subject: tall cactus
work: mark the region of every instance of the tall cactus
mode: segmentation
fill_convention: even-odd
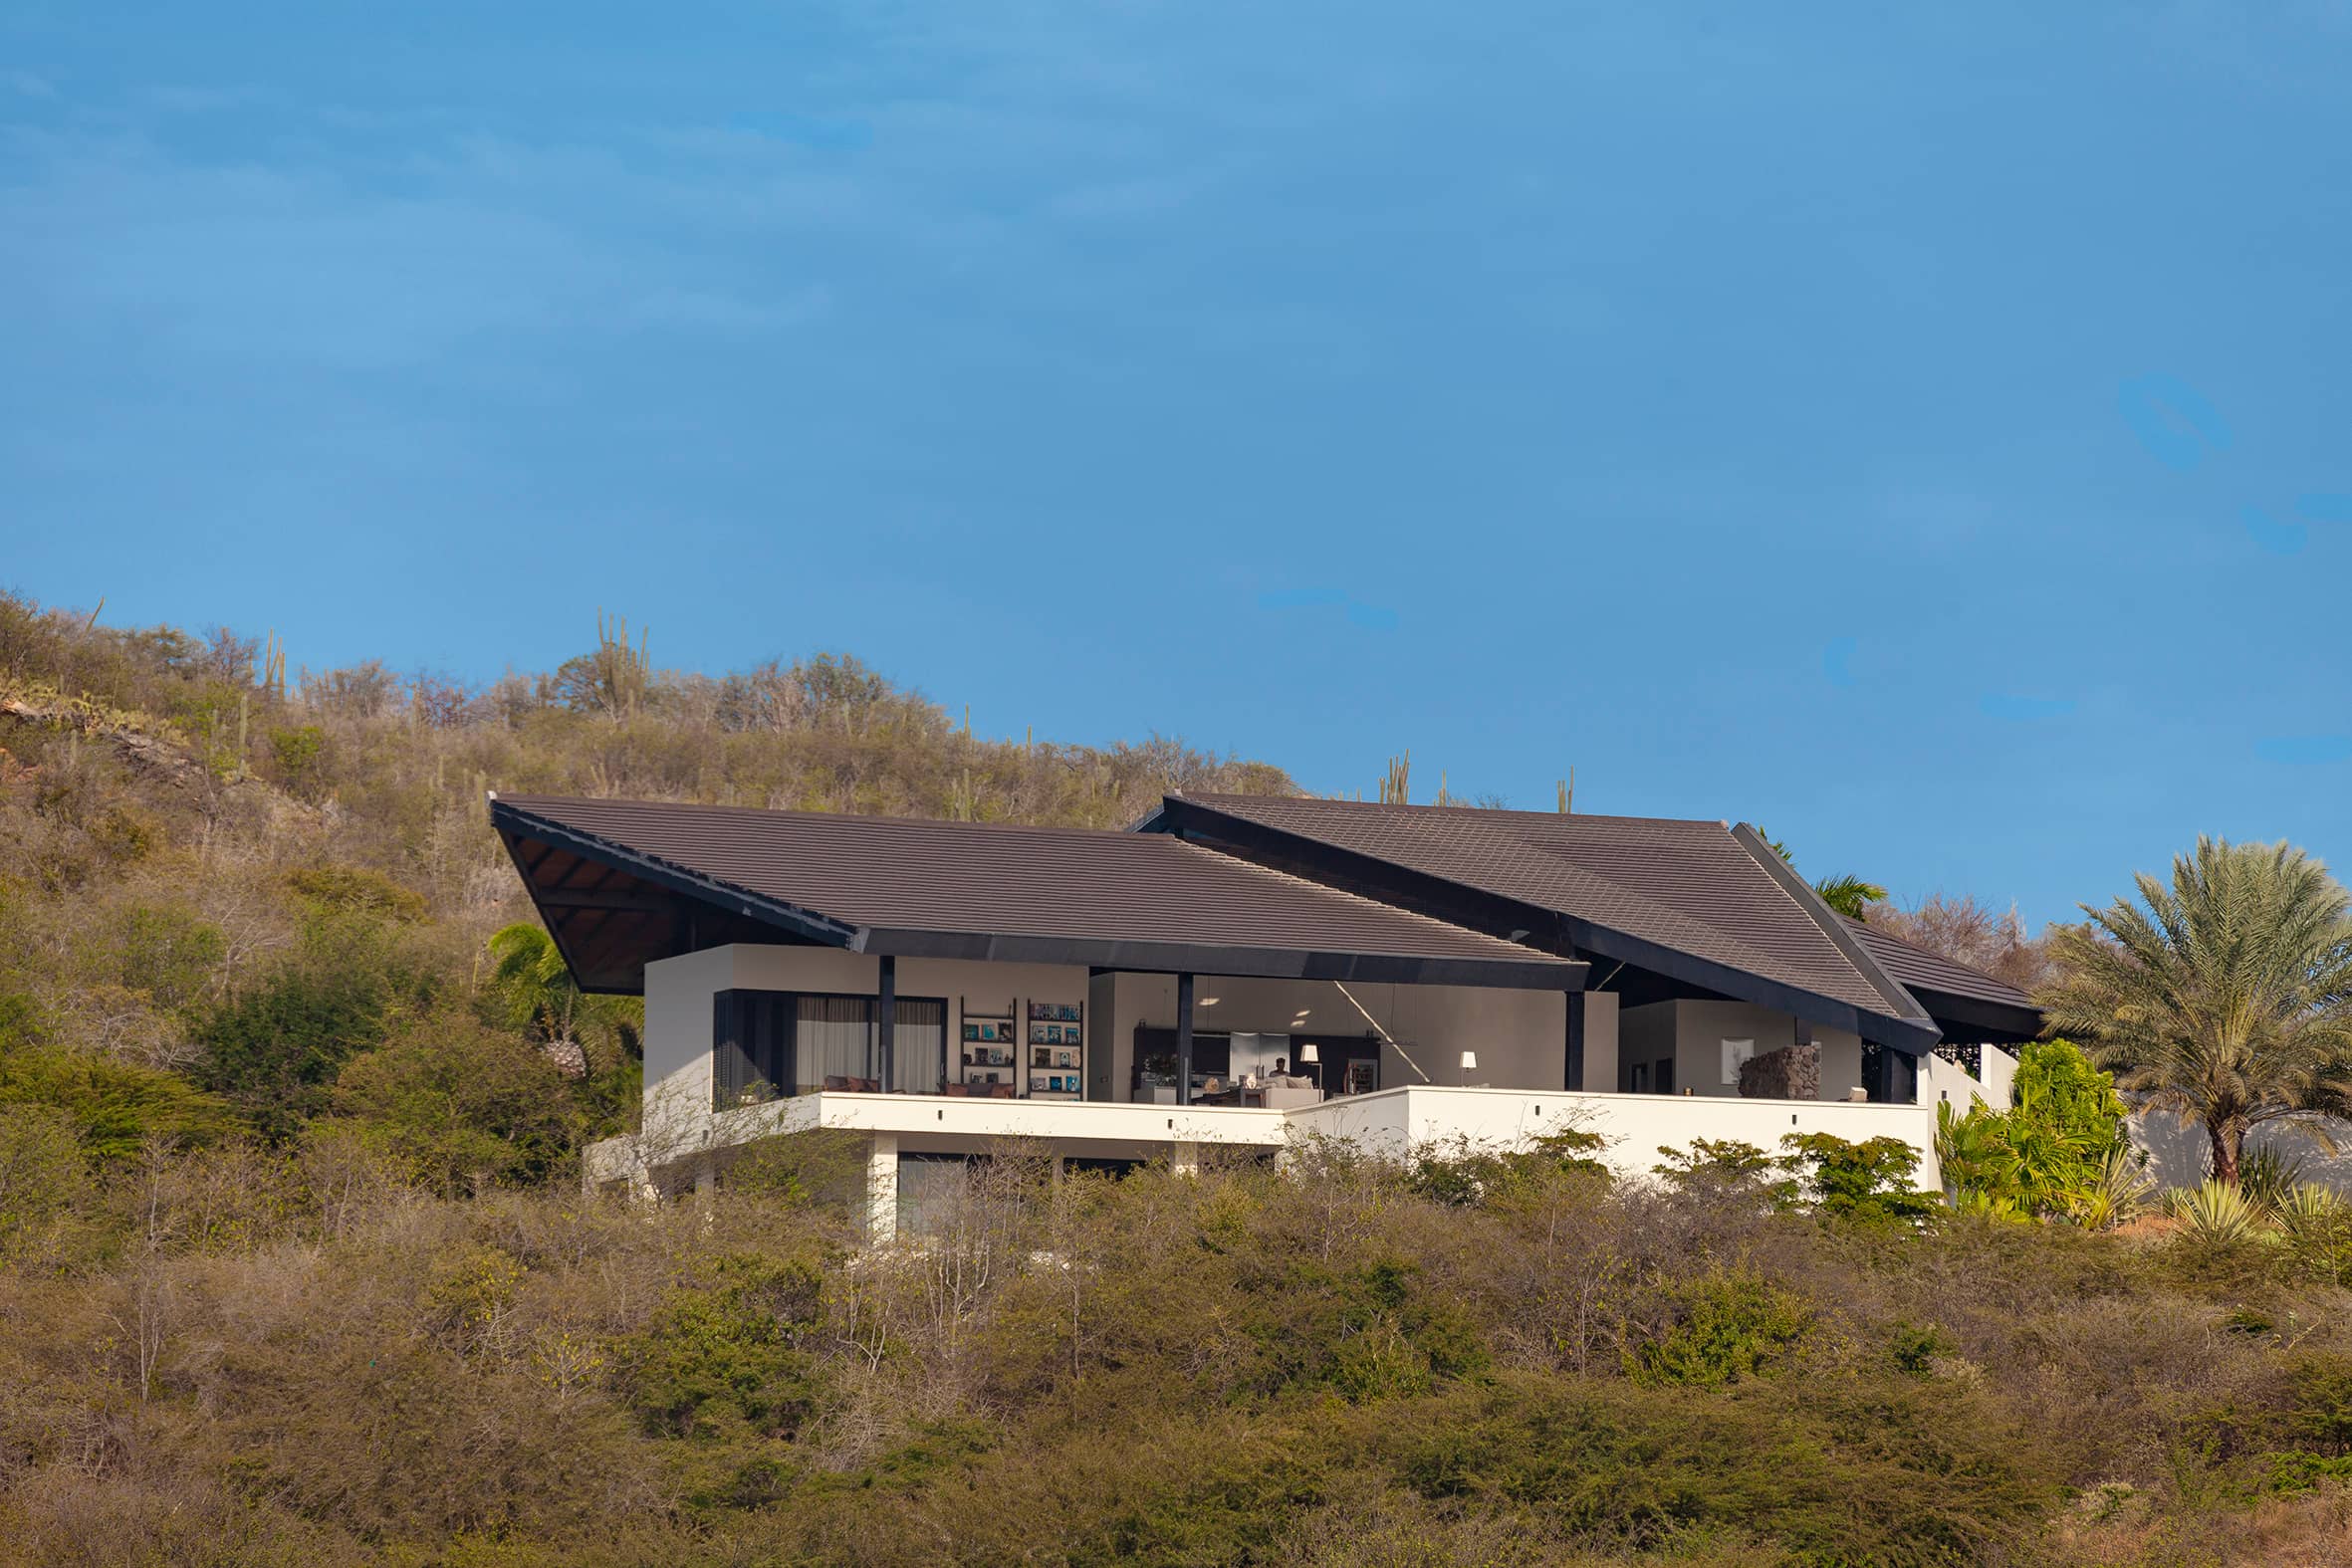
[[[1378,801],[1384,804],[1409,804],[1410,752],[1408,748],[1403,754],[1389,760],[1379,790]]]

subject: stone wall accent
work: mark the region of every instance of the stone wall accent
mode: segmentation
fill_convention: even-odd
[[[1741,1065],[1739,1092],[1741,1097],[1813,1100],[1819,1099],[1821,1054],[1818,1045],[1806,1044],[1779,1049],[1755,1056]]]

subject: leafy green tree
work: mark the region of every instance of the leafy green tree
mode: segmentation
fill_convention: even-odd
[[[328,1109],[331,1087],[346,1061],[384,1042],[399,1019],[424,1008],[433,992],[430,980],[394,939],[392,928],[368,914],[317,914],[308,926],[300,954],[256,987],[216,1007],[193,1033],[202,1053],[193,1071],[201,1085],[233,1103],[267,1139],[280,1142],[296,1136],[304,1119]]]
[[[2084,907],[2089,923],[2056,931],[2051,946],[2060,977],[2039,998],[2053,1027],[2088,1042],[2097,1063],[2114,1070],[2119,1088],[2205,1127],[2218,1179],[2237,1182],[2245,1136],[2254,1126],[2299,1112],[2352,1110],[2352,901],[2319,862],[2286,844],[2238,844],[2202,836],[2194,853],[2176,857],[2169,885],[2144,872],[2137,878],[2138,904],[2123,898],[2102,911]]]
[[[1934,1197],[1914,1190],[1919,1153],[1903,1140],[1886,1135],[1854,1143],[1828,1133],[1784,1135],[1780,1166],[1791,1174],[1798,1198],[1819,1215],[1868,1223],[1915,1223],[1933,1211]]]
[[[787,1437],[814,1409],[816,1363],[812,1356],[823,1290],[823,1274],[808,1258],[778,1259],[741,1253],[721,1256],[700,1288],[674,1289],[657,1309],[647,1330],[625,1349],[627,1391],[649,1431],[678,1436],[704,1436],[735,1426]]]
[[[464,1195],[495,1185],[544,1180],[578,1150],[588,1125],[566,1077],[531,1043],[449,1008],[420,1020],[392,1040],[350,1061],[333,1085],[333,1109],[358,1119],[370,1140],[400,1156],[419,1179],[445,1195]]]

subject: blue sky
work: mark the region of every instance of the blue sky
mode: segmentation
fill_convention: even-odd
[[[109,617],[280,629],[299,665],[382,658],[483,679],[580,651],[602,604],[650,628],[656,663],[711,669],[846,648],[1000,733],[1100,741],[1157,731],[1279,762],[1315,790],[1370,789],[1387,755],[1410,746],[1417,780],[1541,807],[1572,763],[1583,809],[1759,820],[1806,869],[2017,902],[2036,923],[2110,897],[2204,831],[2281,837],[2352,863],[2352,12],[2340,4],[1948,8],[1347,4],[340,5],[0,4],[0,583]]]

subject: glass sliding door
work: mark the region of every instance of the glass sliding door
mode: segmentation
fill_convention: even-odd
[[[877,997],[800,995],[795,998],[791,1059],[795,1093],[832,1091],[934,1093],[940,1086],[946,1038],[947,1008],[944,999],[900,998],[896,1003],[890,1083],[881,1082]]]
[[[809,1093],[825,1089],[871,1091],[880,1088],[876,1071],[875,998],[803,995],[797,998],[795,1054],[796,1062],[796,1093]]]
[[[900,999],[896,1001],[894,1013],[893,1054],[890,1090],[903,1093],[937,1093],[943,1085],[945,1071],[947,1006],[943,999]]]

